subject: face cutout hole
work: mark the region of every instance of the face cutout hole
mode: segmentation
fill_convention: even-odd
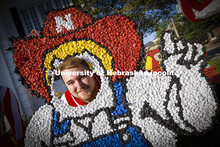
[[[56,96],[61,97],[63,93],[64,94],[67,90],[67,89],[61,78],[60,79],[55,81],[54,85],[55,93],[56,91]]]
[[[93,76],[94,79],[97,87],[96,86],[95,92],[96,96],[94,100],[93,98],[89,103],[95,100],[99,94],[102,88],[101,88],[103,83],[102,82],[102,81],[106,82],[108,78],[110,78],[111,77],[106,77],[105,71],[103,66],[99,59],[97,59],[97,57],[93,55],[92,55],[86,51],[82,53],[74,57],[76,57],[81,58],[87,61],[88,65],[89,63],[90,71],[92,72]],[[52,78],[52,79],[57,79],[54,82],[51,80],[51,85],[54,85],[52,86],[51,87],[51,95],[58,93],[59,95],[59,92],[61,93],[60,95],[63,95],[67,90],[68,88],[70,92],[69,86],[67,89],[67,87],[61,78],[62,77],[60,77],[58,81],[57,78]],[[62,62],[58,59],[56,59],[54,60],[53,69],[54,69],[58,67]],[[57,74],[53,75],[56,76],[57,76]],[[54,70],[53,70],[54,72],[56,71]],[[59,62],[57,61],[59,60]],[[60,96],[56,96],[58,97]]]

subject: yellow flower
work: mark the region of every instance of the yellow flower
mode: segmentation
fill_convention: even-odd
[[[61,98],[61,91],[58,91],[56,94],[57,97],[60,98]]]

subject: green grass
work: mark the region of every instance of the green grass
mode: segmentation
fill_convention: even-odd
[[[216,66],[216,70],[215,68],[216,73],[220,76],[220,59],[213,59],[215,60],[211,60],[207,61],[210,66]]]

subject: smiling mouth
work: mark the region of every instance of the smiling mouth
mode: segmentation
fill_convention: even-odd
[[[87,91],[88,87],[84,87],[84,88],[77,92],[78,93],[83,93]]]

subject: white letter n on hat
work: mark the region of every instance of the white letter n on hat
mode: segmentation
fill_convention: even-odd
[[[62,26],[66,28],[67,30],[71,30],[74,29],[73,22],[71,20],[71,14],[67,14],[69,15],[65,15],[65,19],[68,21],[62,20],[64,19],[60,16],[56,16],[55,18],[56,22],[56,29],[57,33],[63,32],[62,31]]]

